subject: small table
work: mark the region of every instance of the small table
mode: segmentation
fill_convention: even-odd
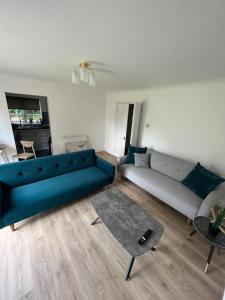
[[[135,258],[149,251],[155,251],[155,246],[159,241],[163,233],[164,229],[162,225],[148,213],[137,203],[116,188],[112,188],[96,195],[91,200],[92,204],[98,216],[90,225],[94,225],[99,219],[104,223],[111,233],[126,250],[131,256],[130,262],[125,276],[125,280],[129,279]],[[153,231],[150,237],[144,245],[139,245],[138,242],[139,238],[145,233],[147,229],[151,229]]]
[[[195,229],[190,233],[189,237],[194,235],[197,231],[204,239],[206,239],[210,245],[207,261],[205,269],[205,273],[207,273],[208,268],[211,261],[211,260],[215,247],[225,250],[225,235],[221,232],[216,236],[211,235],[209,232],[209,228],[210,218],[202,216],[199,216],[194,219],[193,224]]]
[[[8,147],[6,145],[2,144],[0,144],[0,154],[2,158],[5,163],[8,163],[9,161],[5,152],[5,149]]]

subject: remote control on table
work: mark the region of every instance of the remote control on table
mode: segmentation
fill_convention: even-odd
[[[138,241],[139,244],[142,245],[148,240],[151,235],[153,231],[150,229],[148,229]]]

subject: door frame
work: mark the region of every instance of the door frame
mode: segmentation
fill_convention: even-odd
[[[133,117],[134,119],[135,107],[136,103],[138,103],[142,105],[142,107],[141,111],[142,111],[144,102],[144,100],[131,101],[121,100],[123,101],[119,101],[115,103],[114,120],[114,132],[113,141],[115,141],[116,135],[116,115],[119,103],[120,104],[129,104],[127,105],[133,104],[134,106]],[[113,146],[112,153],[112,154],[116,156],[117,158],[118,156],[118,155],[115,150]],[[140,111],[140,116],[138,129],[140,129],[141,116],[141,112]],[[131,139],[133,135],[132,129],[131,132]],[[132,123],[133,125],[133,122]]]

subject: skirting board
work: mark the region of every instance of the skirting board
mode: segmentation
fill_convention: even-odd
[[[109,149],[104,148],[106,149],[102,150],[103,151],[104,151],[116,157],[120,157],[119,156]],[[100,151],[98,151],[98,152],[102,152]],[[96,152],[97,152],[97,151],[96,151]]]

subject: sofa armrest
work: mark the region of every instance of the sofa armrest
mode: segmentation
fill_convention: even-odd
[[[117,163],[116,168],[118,173],[122,172],[121,171],[120,166],[126,163],[125,162],[125,161],[127,157],[127,155],[122,156],[117,158]]]
[[[208,216],[210,212],[210,210],[216,206],[221,199],[225,199],[225,182],[221,184],[214,190],[215,191],[210,192],[206,198],[202,201],[200,208],[197,215],[200,216]]]
[[[0,229],[4,227],[5,225],[3,223],[2,218],[2,214],[3,200],[3,185],[0,181]]]
[[[121,165],[124,164],[127,157],[127,155],[123,155],[125,156],[118,157],[117,160],[117,165]]]
[[[96,157],[96,166],[109,175],[111,179],[111,183],[113,181],[115,172],[115,166],[104,160],[102,158]]]
[[[3,186],[1,182],[0,183],[0,217],[1,219],[2,210],[3,196]]]

